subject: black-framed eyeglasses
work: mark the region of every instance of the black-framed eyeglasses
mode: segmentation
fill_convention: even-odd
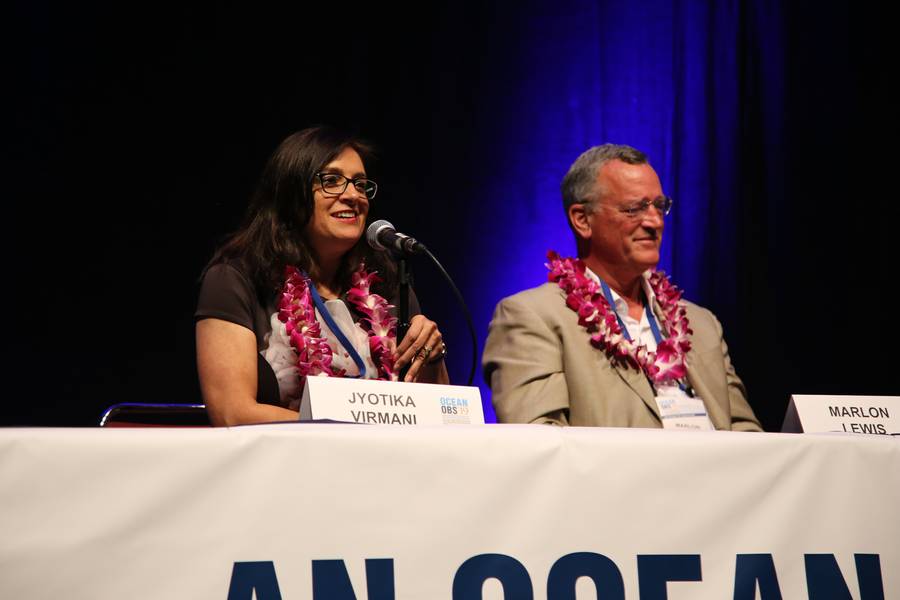
[[[628,206],[622,207],[615,207],[629,219],[636,219],[643,218],[651,206],[657,209],[663,217],[669,214],[673,205],[673,198],[666,196],[661,196],[651,201],[645,199]]]
[[[332,195],[341,195],[351,183],[357,191],[365,195],[369,200],[373,199],[376,194],[378,187],[376,182],[370,179],[364,178],[355,178],[351,179],[337,173],[326,173],[320,172],[315,175],[319,182],[324,193]]]

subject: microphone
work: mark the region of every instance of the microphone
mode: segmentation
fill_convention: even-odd
[[[377,250],[396,250],[399,254],[394,257],[398,263],[399,288],[398,309],[398,328],[397,339],[402,341],[409,326],[409,291],[409,274],[407,270],[405,254],[425,254],[436,266],[449,285],[461,307],[466,320],[472,343],[472,357],[468,382],[468,386],[472,385],[477,366],[478,352],[477,337],[470,313],[460,292],[450,276],[434,255],[422,244],[413,238],[401,233],[397,232],[391,223],[385,220],[377,220],[369,225],[366,234],[367,241],[371,247]],[[401,381],[406,374],[401,372]]]
[[[425,246],[413,238],[404,234],[397,232],[393,225],[389,222],[385,220],[377,220],[369,225],[366,234],[367,241],[371,247],[377,250],[393,250],[405,254],[416,254],[428,251]]]

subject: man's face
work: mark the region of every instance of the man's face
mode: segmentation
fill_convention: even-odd
[[[636,276],[657,265],[664,226],[663,215],[652,205],[640,214],[631,216],[622,211],[634,207],[643,201],[652,201],[664,195],[658,176],[649,164],[632,165],[619,160],[611,160],[601,167],[597,180],[597,189],[602,191],[602,197],[595,201],[587,217],[591,232],[590,255],[609,269],[630,274]]]

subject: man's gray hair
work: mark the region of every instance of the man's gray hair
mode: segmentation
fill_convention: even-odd
[[[562,181],[561,189],[564,208],[566,212],[573,203],[591,203],[603,195],[603,190],[598,188],[597,179],[600,168],[607,162],[611,160],[620,160],[629,164],[644,164],[648,163],[647,155],[631,146],[607,143],[602,145],[592,147],[580,155],[572,165]]]

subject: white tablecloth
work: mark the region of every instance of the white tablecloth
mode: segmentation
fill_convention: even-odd
[[[325,424],[286,424],[217,429],[0,429],[0,598],[191,598],[247,598],[254,584],[259,599],[276,590],[284,600],[338,597],[341,586],[352,586],[357,598],[450,599],[482,576],[484,598],[548,598],[548,579],[557,580],[549,598],[565,597],[554,590],[574,587],[578,598],[594,598],[592,581],[576,572],[600,563],[613,568],[591,573],[615,588],[617,570],[627,598],[654,598],[660,581],[671,599],[732,598],[736,587],[745,588],[748,568],[768,586],[772,567],[783,599],[808,598],[808,586],[831,585],[836,574],[855,599],[867,600],[879,584],[888,598],[900,598],[900,441],[876,436],[760,434],[508,426],[397,427]]]

